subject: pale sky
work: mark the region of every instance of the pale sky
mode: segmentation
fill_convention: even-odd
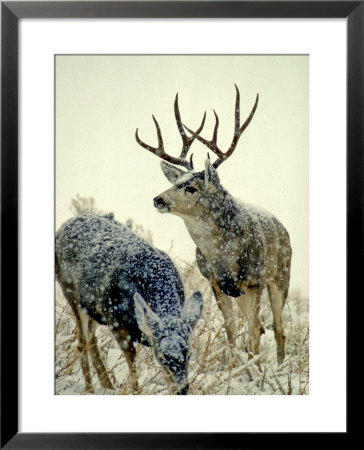
[[[214,124],[213,108],[218,113],[220,121],[218,140],[220,148],[226,150],[230,144],[234,128],[235,82],[240,89],[242,124],[253,107],[257,92],[260,98],[255,116],[241,137],[234,154],[218,168],[222,185],[233,195],[244,201],[267,209],[279,219],[289,232],[293,251],[291,278],[291,288],[300,290],[303,295],[308,296],[308,141],[308,93],[309,61],[307,56],[225,56],[148,56],[113,55],[109,56],[56,56],[56,229],[72,215],[70,208],[71,200],[78,194],[83,197],[94,197],[97,208],[107,212],[114,212],[116,219],[123,222],[130,217],[152,232],[155,246],[170,253],[171,258],[176,257],[192,262],[195,258],[195,247],[182,220],[170,214],[161,214],[153,207],[153,198],[171,186],[161,171],[159,159],[138,145],[134,136],[137,127],[141,139],[153,146],[158,144],[152,113],[161,126],[166,152],[178,157],[181,150],[181,139],[175,122],[173,106],[175,95],[179,92],[179,104],[183,123],[196,130],[206,109],[207,117],[202,135],[210,140]],[[202,170],[208,149],[196,141],[191,148],[196,170]]]

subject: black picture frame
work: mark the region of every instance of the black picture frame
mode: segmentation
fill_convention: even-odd
[[[157,449],[212,448],[216,449],[237,448],[258,448],[271,442],[272,434],[236,433],[106,433],[18,433],[18,301],[18,185],[19,181],[18,170],[18,58],[19,51],[18,24],[21,18],[241,18],[347,18],[347,232],[347,306],[358,294],[357,285],[363,274],[363,245],[364,157],[364,1],[257,1],[167,1],[103,1],[85,2],[9,1],[1,2],[1,218],[1,380],[1,448],[15,449],[50,448],[54,449],[81,448],[95,449],[114,448],[138,449],[143,448]],[[279,436],[280,446],[292,445],[290,434]],[[347,433],[340,433],[335,439],[348,438],[350,429],[348,424]],[[311,438],[308,432],[300,438],[300,444]],[[316,433],[315,441],[322,440]]]

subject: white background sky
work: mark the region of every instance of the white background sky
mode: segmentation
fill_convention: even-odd
[[[123,221],[130,217],[152,231],[155,245],[164,250],[187,261],[194,261],[196,248],[181,219],[169,214],[160,214],[153,206],[153,198],[171,186],[160,170],[160,160],[137,144],[134,135],[138,126],[141,139],[154,146],[158,145],[156,133],[151,115],[155,115],[161,127],[167,153],[179,157],[181,142],[174,117],[173,104],[177,91],[183,122],[193,129],[197,128],[206,109],[207,119],[202,135],[210,139],[214,123],[213,108],[218,113],[220,120],[218,140],[221,149],[227,149],[232,139],[234,127],[235,83],[239,86],[241,97],[241,124],[252,110],[257,92],[260,96],[256,114],[240,140],[233,156],[219,168],[221,183],[234,195],[247,202],[261,206],[275,214],[289,231],[293,251],[291,288],[299,288],[304,295],[308,294],[308,55],[217,56],[160,56],[156,55],[138,56],[73,56],[62,55],[56,57],[56,228],[71,216],[70,202],[77,194],[95,199],[97,207],[107,212],[113,211],[118,220]],[[195,170],[202,170],[208,149],[196,141],[190,151],[194,156]]]

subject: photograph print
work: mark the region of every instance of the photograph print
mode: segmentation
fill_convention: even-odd
[[[308,277],[309,183],[309,57],[305,55],[55,55],[55,395],[309,395],[309,281]]]

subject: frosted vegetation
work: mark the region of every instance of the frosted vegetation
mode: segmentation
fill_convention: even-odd
[[[244,323],[236,307],[236,325],[240,331],[235,348],[229,345],[225,332],[223,319],[208,282],[200,273],[195,261],[191,264],[175,258],[174,263],[182,277],[186,298],[199,289],[204,296],[204,305],[202,317],[197,323],[190,340],[189,383],[189,395],[303,395],[309,393],[309,350],[308,299],[302,297],[299,292],[290,292],[283,313],[283,321],[286,337],[286,357],[282,365],[277,366],[276,355],[276,344],[272,325],[273,319],[267,293],[263,292],[260,314],[260,320],[265,329],[260,345],[260,369],[256,363],[255,358],[248,360],[248,356],[244,349],[247,345],[248,334]],[[77,337],[77,329],[72,312],[57,282],[56,287],[56,348],[55,389],[57,395],[78,394],[85,394],[85,383],[80,364]],[[119,346],[108,327],[99,325],[96,332],[99,349],[111,380],[116,390],[114,391],[101,388],[95,372],[91,373],[95,394],[125,395],[132,392],[128,366]],[[136,343],[136,367],[141,395],[168,394],[166,383],[160,366],[151,348]],[[93,199],[78,197],[73,200],[71,209],[74,215],[89,212],[103,212],[96,209]],[[147,230],[130,219],[125,223],[130,229],[151,243],[153,235]]]

